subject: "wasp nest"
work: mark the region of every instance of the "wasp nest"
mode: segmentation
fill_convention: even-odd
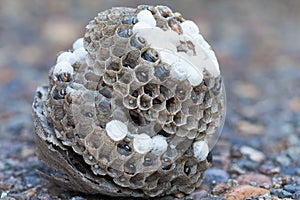
[[[209,151],[213,142],[210,138],[216,138],[224,120],[224,90],[218,64],[214,53],[201,35],[195,23],[182,17],[180,13],[174,13],[166,6],[140,6],[135,9],[131,8],[113,8],[100,13],[87,25],[84,37],[76,40],[71,50],[62,53],[58,56],[56,65],[51,68],[49,75],[49,87],[38,87],[33,105],[33,111],[39,155],[47,164],[63,172],[48,176],[69,189],[91,194],[103,194],[113,196],[153,197],[179,193],[191,194],[201,183],[204,172],[210,165]]]

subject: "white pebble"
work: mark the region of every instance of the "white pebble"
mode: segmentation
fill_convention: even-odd
[[[164,137],[160,135],[157,135],[153,137],[152,140],[153,145],[152,152],[153,153],[156,155],[160,155],[166,151],[168,146],[168,144],[165,137]]]
[[[79,62],[85,61],[85,59],[87,55],[87,51],[82,47],[81,47],[77,49],[72,53],[75,55],[77,61],[81,61]]]
[[[153,145],[151,137],[146,134],[142,133],[143,134],[135,135],[134,134],[133,144],[134,150],[139,153],[142,154],[144,154],[148,152],[152,149]]]
[[[53,73],[55,75],[57,75],[63,73],[67,73],[71,75],[73,75],[73,71],[74,73],[72,65],[68,62],[63,61],[58,63],[57,63],[54,68]]]
[[[75,63],[76,62],[76,58],[74,54],[71,52],[64,52],[60,54],[57,58],[57,63],[63,62],[64,61],[70,63],[71,65]]]
[[[122,122],[118,120],[112,120],[106,124],[106,131],[108,136],[114,141],[119,141],[125,138],[128,132],[127,125]]]
[[[194,142],[193,146],[194,154],[195,157],[199,162],[205,160],[207,157],[209,152],[209,148],[207,142],[203,140],[199,140],[199,141]]]
[[[80,38],[78,39],[74,42],[72,46],[74,50],[78,49],[83,47],[83,38]]]
[[[250,147],[246,146],[242,146],[240,149],[241,153],[245,155],[249,156],[249,157],[252,161],[259,162],[263,162],[261,161],[265,160],[265,156],[262,152]]]
[[[199,29],[197,25],[192,21],[188,20],[185,21],[180,24],[183,32],[183,34],[192,35],[197,34],[199,33]]]
[[[156,25],[156,21],[152,14],[149,10],[143,10],[141,11],[137,14],[137,16],[138,22],[142,22],[147,24],[151,26],[151,27],[155,27]]]

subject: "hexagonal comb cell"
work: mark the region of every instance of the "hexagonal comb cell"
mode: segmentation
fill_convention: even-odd
[[[162,124],[166,124],[172,122],[173,118],[171,113],[166,110],[163,110],[159,112],[158,122]]]
[[[175,134],[177,130],[177,128],[176,124],[172,122],[173,123],[164,124],[163,129],[164,131],[170,134]]]
[[[141,51],[135,50],[131,50],[133,51],[129,51],[124,57],[123,55],[122,64],[124,67],[133,69],[139,64],[140,52]]]
[[[138,126],[142,126],[146,124],[145,120],[141,112],[140,111],[135,109],[136,110],[130,110],[129,112],[130,118],[132,121],[133,122]]]
[[[170,66],[169,66],[165,64],[166,65],[159,65],[154,67],[154,75],[161,81],[165,81],[170,75]]]
[[[66,185],[84,193],[88,191],[93,194],[103,194],[118,197],[136,197],[141,199],[158,196],[173,195],[180,193],[188,194],[200,187],[204,172],[211,161],[208,154],[211,147],[206,141],[216,137],[223,121],[225,103],[224,88],[214,54],[201,35],[195,23],[190,20],[185,20],[180,13],[175,13],[166,6],[151,6],[143,5],[136,8],[117,7],[101,12],[87,25],[84,37],[76,40],[70,50],[59,55],[57,62],[49,72],[49,87],[38,87],[33,106],[34,122],[41,159],[51,166],[62,172],[63,176],[53,177],[62,186]],[[203,60],[203,53],[208,56]]]
[[[125,96],[123,102],[124,102],[124,106],[129,109],[133,109],[137,108],[137,98],[130,95],[126,95],[128,96]]]
[[[133,73],[131,70],[123,68],[117,75],[118,81],[125,84],[128,84],[133,81],[134,77]]]
[[[181,105],[177,98],[173,97],[172,98],[167,100],[166,103],[166,108],[170,113],[174,114],[180,110],[181,109]]]
[[[174,116],[174,121],[176,124],[178,126],[186,124],[186,117],[182,111],[177,112]]]
[[[120,64],[121,60],[118,58],[111,58],[108,62],[107,60],[106,67],[105,66],[106,70],[109,70],[118,72],[121,68],[122,66]]]
[[[111,71],[106,71],[106,72],[103,77],[103,81],[107,84],[109,85],[113,85],[117,80],[117,74],[115,72]]]
[[[190,90],[191,86],[188,81],[184,81],[180,83],[179,83],[176,88],[175,93],[177,98],[181,101],[183,101],[189,98],[190,96]]]
[[[132,29],[128,26],[122,26],[118,28],[118,35],[121,37],[127,38],[133,35]]]
[[[151,70],[149,67],[149,66],[144,65],[142,66],[137,67],[135,71],[135,75],[138,81],[144,83],[149,82],[147,81],[151,80],[152,77]]]
[[[117,146],[118,152],[121,154],[119,155],[130,156],[128,155],[132,154],[133,150],[129,143],[127,142],[121,141],[123,142],[120,142]]]
[[[157,97],[159,94],[159,86],[156,84],[149,83],[143,86],[144,90],[144,93],[153,98]]]
[[[196,104],[200,104],[204,101],[205,93],[200,86],[197,86],[196,88],[195,86],[191,92],[191,97],[192,101]]]
[[[153,106],[152,107],[154,110],[159,111],[163,110],[165,107],[165,100],[163,96],[161,95],[159,95],[159,96],[153,99],[152,102]]]
[[[174,94],[169,88],[163,85],[161,85],[160,88],[160,95],[161,93],[165,100],[166,99],[167,100],[171,98]]]
[[[141,49],[144,48],[146,45],[146,40],[142,37],[132,37],[130,41],[130,45],[133,47],[134,47],[139,50],[143,50]]]
[[[159,55],[157,51],[155,49],[151,48],[147,49],[144,53],[142,53],[141,57],[145,60],[149,62],[155,62],[159,59]]]
[[[147,110],[152,107],[152,98],[149,96],[145,94],[139,96],[137,101],[139,102],[137,103],[140,110]]]

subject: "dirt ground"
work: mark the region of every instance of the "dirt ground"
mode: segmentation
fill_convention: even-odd
[[[300,199],[300,53],[300,28],[299,24],[300,14],[300,1],[262,0],[246,1],[196,0],[194,1],[162,1],[158,3],[170,6],[173,11],[180,11],[186,19],[192,19],[199,25],[200,31],[216,52],[225,82],[227,97],[227,115],[222,134],[214,149],[213,167],[206,172],[206,177],[201,188],[191,195],[183,198],[188,199]],[[55,61],[58,52],[70,48],[73,41],[83,35],[85,25],[100,11],[116,6],[131,6],[135,7],[139,4],[157,4],[157,1],[118,1],[68,0],[64,1],[54,0],[48,1],[24,0],[20,1],[10,0],[1,0],[0,5],[0,172],[0,199],[101,199],[101,197],[91,197],[87,195],[62,192],[39,173],[40,171],[47,172],[48,168],[36,158],[33,125],[31,114],[31,105],[36,87],[48,83],[48,71]]]

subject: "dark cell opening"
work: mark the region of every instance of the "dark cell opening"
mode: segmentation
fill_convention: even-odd
[[[145,122],[143,116],[136,110],[130,110],[129,113],[132,120],[136,125],[140,126],[145,124]]]
[[[163,158],[162,161],[161,169],[162,168],[164,170],[168,170],[172,168],[172,164],[173,164],[171,160],[172,159],[167,158]]]
[[[122,142],[118,144],[117,147],[118,152],[122,155],[128,156],[132,153],[132,149],[129,145],[129,144],[125,142]]]
[[[144,60],[151,62],[156,62],[159,58],[158,52],[155,50],[151,48],[148,49],[141,55]]]

